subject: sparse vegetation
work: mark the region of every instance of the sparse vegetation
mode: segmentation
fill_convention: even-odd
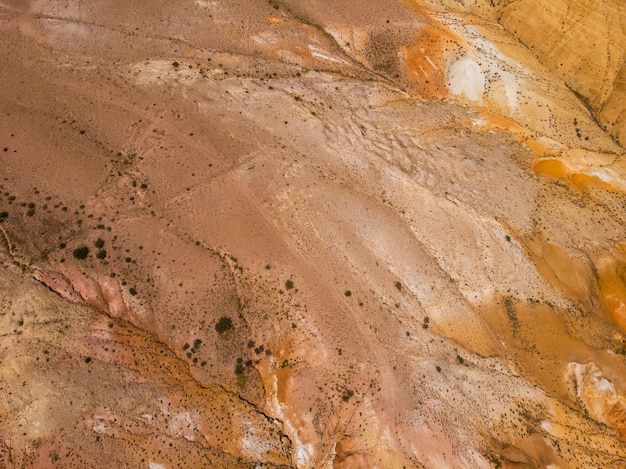
[[[549,148],[574,148],[591,134],[591,143],[574,151],[611,166],[612,156],[592,154],[619,150],[586,111],[564,95],[544,75],[530,88],[523,83],[526,48],[519,48],[519,65],[502,67],[497,55],[478,51],[452,71],[470,95],[479,83],[487,106],[495,105],[511,119],[488,115],[479,121],[471,99],[460,106],[446,87],[446,65],[459,58],[465,46],[441,28],[414,36],[412,12],[388,9],[392,19],[370,18],[363,5],[347,2],[337,11],[312,16],[283,0],[266,0],[239,8],[223,2],[197,2],[201,8],[177,10],[179,24],[194,15],[221,24],[199,48],[179,37],[177,25],[162,24],[157,40],[140,26],[154,23],[155,11],[135,9],[120,34],[101,36],[103,49],[132,41],[134,50],[94,57],[66,47],[65,36],[5,53],[7,91],[20,90],[2,114],[1,150],[0,245],[6,288],[0,305],[5,324],[5,368],[15,371],[3,381],[7,459],[70,468],[113,457],[119,467],[229,467],[327,463],[413,467],[439,458],[441,465],[463,464],[465,457],[492,467],[555,461],[579,467],[618,465],[621,429],[595,422],[574,390],[578,373],[601,373],[618,380],[614,365],[626,361],[626,347],[605,309],[605,282],[619,281],[619,236],[626,219],[625,194],[606,189],[602,181],[567,178],[571,155],[551,153],[536,166],[533,154],[549,131]],[[515,266],[516,261],[533,266],[532,249],[519,250],[516,228],[536,244],[584,261],[581,275],[591,272],[590,300],[559,289],[554,276]],[[99,301],[98,286],[115,288],[111,315],[64,307],[73,296],[72,285]],[[44,397],[61,393],[60,406],[76,419],[39,419],[42,438],[32,438],[31,408]],[[495,293],[477,306],[464,300],[483,277],[491,277]],[[415,430],[434,428],[444,453],[421,458],[431,441],[415,437]],[[411,74],[430,50],[438,51],[440,71]],[[544,422],[554,404],[559,406],[558,422],[579,422],[555,433]],[[37,93],[37,80],[12,81],[27,76],[52,76],[55,93]],[[234,58],[217,38],[242,34],[246,35]],[[345,51],[366,59],[357,71],[345,74]],[[479,319],[459,327],[450,313],[462,308]],[[590,369],[585,336],[600,344]],[[274,404],[303,419],[290,427]],[[130,305],[152,309],[158,321],[145,320]],[[488,338],[479,335],[485,319],[498,330]],[[378,423],[388,421],[393,431],[377,440]],[[535,129],[520,146],[518,124]],[[257,30],[269,31],[260,45],[249,39]],[[330,37],[325,25],[338,21],[343,29]],[[309,460],[301,446],[321,441]],[[540,100],[541,85],[547,85],[555,100]],[[20,34],[5,35],[8,51],[20,39]],[[547,334],[533,323],[543,320],[555,331]],[[558,393],[541,390],[555,378]],[[169,54],[180,55],[184,63],[167,62]],[[501,351],[494,359],[481,357],[492,349]],[[515,282],[498,273],[515,271]],[[58,137],[44,144],[51,128]],[[22,55],[35,57],[22,68]],[[278,58],[277,48],[294,54]],[[98,11],[86,19],[99,23]],[[303,426],[307,442],[297,440]],[[464,32],[459,18],[452,28]],[[522,110],[539,107],[530,117]]]

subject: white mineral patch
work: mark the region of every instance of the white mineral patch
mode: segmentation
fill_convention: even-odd
[[[165,465],[157,463],[150,461],[149,464],[149,469],[167,469],[167,467]]]
[[[471,58],[467,57],[457,61],[450,66],[448,70],[448,77],[447,79],[449,91],[453,96],[463,97],[468,100],[477,103],[481,104],[485,86],[485,77],[480,67],[476,61]]]

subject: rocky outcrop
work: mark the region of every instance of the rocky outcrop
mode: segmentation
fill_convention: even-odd
[[[603,376],[601,370],[593,363],[583,364],[571,362],[568,366],[568,378],[572,383],[574,396],[582,405],[589,416],[595,420],[616,429],[622,437],[626,436],[626,398],[616,392],[615,386]]]

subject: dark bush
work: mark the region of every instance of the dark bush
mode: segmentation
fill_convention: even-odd
[[[229,317],[225,316],[224,316],[219,319],[215,326],[216,331],[221,334],[222,334],[233,328],[232,321]]]
[[[294,284],[292,280],[288,280],[285,282],[285,286],[288,291],[294,287]]]
[[[353,391],[349,389],[345,389],[343,394],[342,396],[342,400],[347,403],[354,394],[354,392]]]
[[[102,248],[103,247],[105,243],[103,239],[99,238],[95,241],[94,245],[98,248]]]
[[[106,257],[106,250],[102,249],[101,249],[96,253],[96,257],[99,259],[105,259]]]
[[[83,245],[73,250],[73,257],[80,260],[86,259],[89,253],[89,249],[88,247]]]

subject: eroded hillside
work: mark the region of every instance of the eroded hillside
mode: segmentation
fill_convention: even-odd
[[[585,18],[570,4],[571,27],[554,31],[545,25],[560,17],[522,2],[405,2],[251,1],[108,2],[12,1],[0,3],[0,165],[0,260],[0,467],[296,467],[300,468],[619,467],[626,465],[626,251],[624,233],[626,205],[619,78],[624,65],[619,3],[605,2]],[[608,38],[604,44],[570,40],[578,29]],[[590,57],[597,61],[582,73],[580,65]]]

